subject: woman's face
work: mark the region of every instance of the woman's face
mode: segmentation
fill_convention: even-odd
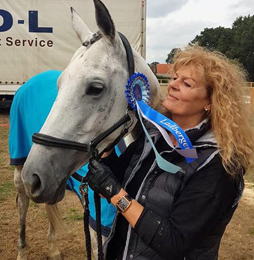
[[[203,75],[196,70],[191,67],[186,66],[177,70],[173,76],[173,78],[170,82],[168,88],[168,94],[165,100],[162,104],[172,115],[172,119],[183,127],[183,124],[187,128],[192,127],[196,125],[201,122],[202,118],[205,113],[205,108],[208,108],[210,111],[210,104],[204,78]]]

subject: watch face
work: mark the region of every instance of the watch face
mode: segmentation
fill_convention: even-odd
[[[122,212],[123,212],[129,207],[131,203],[131,199],[126,198],[126,196],[123,196],[117,203],[117,208]]]

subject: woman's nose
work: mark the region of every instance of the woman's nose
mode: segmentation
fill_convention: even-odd
[[[172,80],[171,82],[170,80],[168,87],[168,92],[170,89],[179,90],[179,82],[176,80]]]

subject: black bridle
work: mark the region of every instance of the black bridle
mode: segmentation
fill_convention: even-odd
[[[128,128],[132,125],[133,121],[129,113],[132,108],[128,107],[125,115],[111,127],[102,133],[93,140],[88,144],[78,142],[65,139],[58,138],[48,135],[40,133],[35,133],[32,137],[32,141],[37,144],[48,146],[77,150],[87,152],[91,152],[94,157],[98,158],[98,152],[97,148],[98,144],[104,140],[108,136],[115,131],[120,127],[128,122],[131,122],[126,125],[120,134],[113,143],[110,144],[102,153],[111,149],[125,136],[128,131]],[[129,77],[134,74],[135,70],[134,59],[132,49],[127,39],[124,35],[119,32],[122,41],[125,48],[127,58]],[[99,39],[102,37],[98,37],[98,33],[96,33],[96,37],[92,38],[91,44],[95,42],[94,38],[95,39]],[[86,41],[86,45],[89,44]]]
[[[114,142],[112,143],[104,149],[102,153],[110,150],[125,136],[133,122],[132,118],[129,114],[129,109],[127,109],[126,114],[118,121],[112,126],[108,129],[106,130],[88,144],[86,144],[70,140],[53,137],[49,135],[38,133],[34,133],[32,137],[32,141],[35,143],[42,145],[63,148],[77,150],[87,152],[91,152],[93,157],[97,157],[98,155],[97,145],[102,141],[108,136],[124,124],[125,124],[130,121],[130,123],[126,125]]]

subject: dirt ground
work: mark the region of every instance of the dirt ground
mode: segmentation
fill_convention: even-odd
[[[16,192],[13,183],[13,172],[14,168],[9,166],[8,144],[9,118],[8,113],[0,113],[0,260],[14,260],[17,256],[17,242],[19,229],[18,222],[19,219],[15,201]],[[254,177],[248,177],[247,181],[245,191],[239,206],[234,215],[232,220],[228,226],[222,240],[219,259],[222,260],[249,260],[254,259]],[[64,200],[58,204],[62,216],[65,229],[65,233],[58,236],[58,244],[64,260],[74,260],[85,259],[84,239],[82,215],[82,207],[76,195],[67,191]],[[27,250],[28,260],[46,260],[48,247],[47,242],[47,234],[48,222],[46,216],[44,205],[39,205],[34,203],[30,203],[27,221],[27,240],[28,246]]]

